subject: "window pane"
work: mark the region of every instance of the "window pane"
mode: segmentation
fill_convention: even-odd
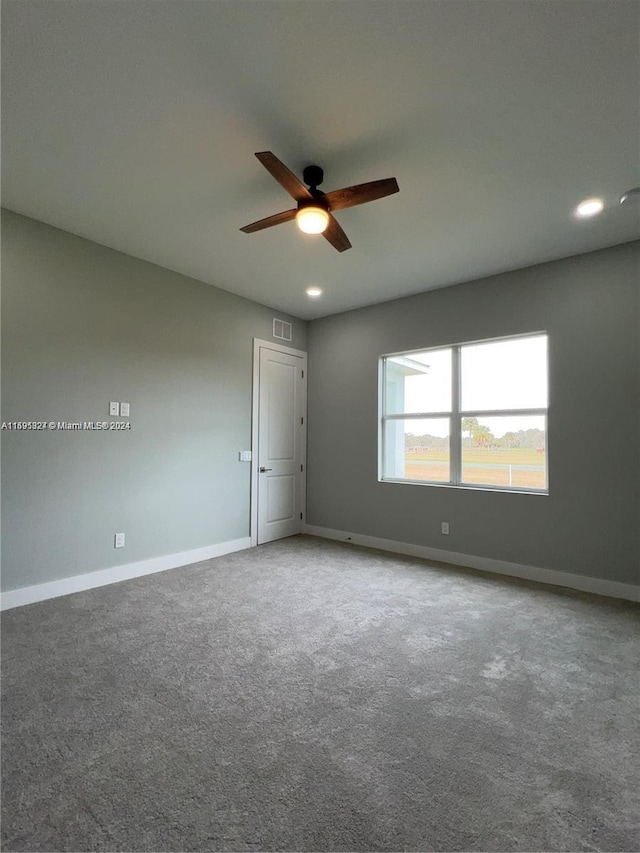
[[[536,336],[482,344],[467,345],[461,348],[461,407],[463,411],[528,408],[545,408],[547,404],[547,335]]]
[[[546,418],[542,416],[495,416],[497,417],[462,418],[462,483],[538,489],[547,489],[546,444]]]
[[[451,349],[409,354],[405,356],[396,356],[385,359],[385,414],[449,412],[451,408]]]
[[[431,418],[416,420],[389,420],[384,423],[384,467],[383,478],[408,479],[422,481],[449,482],[450,478],[450,422],[449,418]]]

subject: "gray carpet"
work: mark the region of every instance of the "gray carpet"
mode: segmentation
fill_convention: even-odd
[[[296,537],[207,562],[10,611],[3,617],[3,849],[10,851],[205,851],[210,850],[387,851],[635,851],[640,848],[638,734],[638,608],[632,604],[480,574],[307,537]]]

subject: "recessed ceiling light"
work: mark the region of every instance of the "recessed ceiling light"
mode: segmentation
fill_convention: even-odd
[[[588,198],[578,204],[575,210],[575,215],[580,218],[588,218],[599,214],[604,208],[604,203],[602,199],[598,198]]]
[[[321,288],[317,287],[308,287],[306,290],[306,294],[311,298],[317,298],[321,296],[323,292]]]
[[[639,187],[635,187],[622,194],[619,200],[620,204],[624,204],[626,202],[640,198],[640,185]]]

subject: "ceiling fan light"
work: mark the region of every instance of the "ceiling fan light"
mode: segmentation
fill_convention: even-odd
[[[315,206],[306,206],[299,209],[296,215],[296,219],[299,229],[305,233],[312,234],[318,234],[325,231],[329,223],[329,214],[325,209]]]

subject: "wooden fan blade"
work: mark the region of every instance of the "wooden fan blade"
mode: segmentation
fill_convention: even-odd
[[[323,235],[334,247],[338,252],[342,252],[351,248],[352,247],[350,242],[342,228],[334,217],[329,213],[329,224]]]
[[[324,194],[324,200],[328,205],[330,210],[338,210],[366,203],[395,193],[399,191],[399,187],[396,178],[389,178],[351,186]]]
[[[243,232],[248,234],[274,226],[295,219],[297,211],[298,209],[294,208],[271,216],[247,225],[240,229]]]
[[[256,157],[285,190],[297,201],[313,198],[312,194],[304,185],[272,152],[267,151],[254,153]]]

